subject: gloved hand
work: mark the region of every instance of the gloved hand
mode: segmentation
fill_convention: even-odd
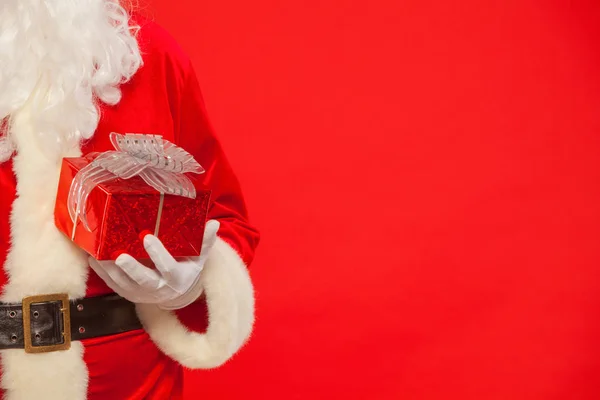
[[[219,222],[215,220],[209,220],[206,225],[200,256],[187,258],[178,261],[173,258],[157,237],[150,235],[144,236],[144,246],[151,259],[155,264],[157,271],[146,267],[128,254],[122,254],[114,261],[99,261],[90,257],[89,262],[91,267],[105,282],[114,292],[134,303],[154,304],[163,309],[170,310],[180,309],[192,303],[199,298],[203,290],[200,280],[200,276],[209,253],[216,241]]]

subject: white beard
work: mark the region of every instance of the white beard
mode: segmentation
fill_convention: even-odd
[[[0,121],[5,120],[5,131],[0,138],[0,162],[6,161],[13,153],[16,141],[10,136],[19,134],[11,129],[12,118],[27,104],[32,119],[31,123],[39,137],[39,144],[50,159],[58,162],[66,149],[77,147],[82,140],[91,138],[97,128],[99,117],[96,99],[109,104],[117,104],[121,97],[119,85],[132,77],[143,62],[135,36],[135,28],[129,27],[129,15],[119,4],[119,0],[1,0],[0,9]]]

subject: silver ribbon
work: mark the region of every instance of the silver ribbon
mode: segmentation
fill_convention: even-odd
[[[85,205],[92,190],[100,184],[117,178],[126,179],[138,176],[161,194],[161,207],[164,199],[164,194],[176,195],[191,198],[196,198],[196,191],[192,181],[184,174],[189,173],[201,174],[206,171],[188,152],[157,135],[110,133],[110,140],[116,150],[101,153],[89,164],[80,170],[73,179],[68,198],[68,208],[71,219],[74,223],[73,236],[79,218],[87,230],[91,231],[87,217]],[[159,228],[161,208],[160,206],[156,230],[156,234]]]

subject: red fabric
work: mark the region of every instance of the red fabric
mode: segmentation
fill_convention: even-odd
[[[86,340],[84,358],[89,370],[90,383],[88,393],[88,400],[124,399],[131,400],[153,400],[178,399],[182,398],[183,369],[158,350],[145,332],[136,331],[120,335]]]
[[[0,265],[4,265],[9,248],[10,238],[10,214],[13,202],[16,195],[16,179],[12,171],[12,161],[0,164]],[[8,279],[3,268],[0,277],[0,284],[2,288]]]
[[[259,234],[248,222],[247,213],[239,184],[207,119],[198,83],[189,60],[172,39],[154,23],[140,20],[141,29],[139,38],[144,57],[144,65],[132,81],[123,86],[123,99],[116,107],[103,107],[101,120],[95,136],[83,146],[83,152],[112,150],[108,135],[111,131],[159,134],[190,151],[207,171],[202,177],[203,183],[212,189],[212,204],[209,210],[209,218],[221,221],[219,235],[238,251],[248,266],[252,261]],[[181,367],[160,352],[145,332],[134,332],[119,336],[85,341],[85,360],[90,371],[89,400],[122,399],[177,399],[181,397],[183,372]],[[0,260],[4,264],[9,247],[9,213],[15,197],[15,179],[10,162],[0,165]],[[191,329],[203,331],[207,321],[205,301],[199,301],[178,313],[182,321]],[[92,271],[89,276],[87,297],[109,293],[110,289]],[[6,284],[6,277],[2,275],[0,284]]]

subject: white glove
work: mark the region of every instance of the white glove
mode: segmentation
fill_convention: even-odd
[[[165,310],[174,310],[182,308],[196,301],[201,296],[203,289],[199,279],[209,253],[216,241],[219,222],[215,220],[209,220],[206,225],[200,256],[187,258],[178,261],[172,257],[158,238],[152,235],[145,235],[144,240],[144,246],[151,259],[156,267],[156,271],[145,266],[128,254],[122,254],[114,261],[98,261],[90,256],[89,262],[91,267],[114,292],[134,303],[154,304]]]

